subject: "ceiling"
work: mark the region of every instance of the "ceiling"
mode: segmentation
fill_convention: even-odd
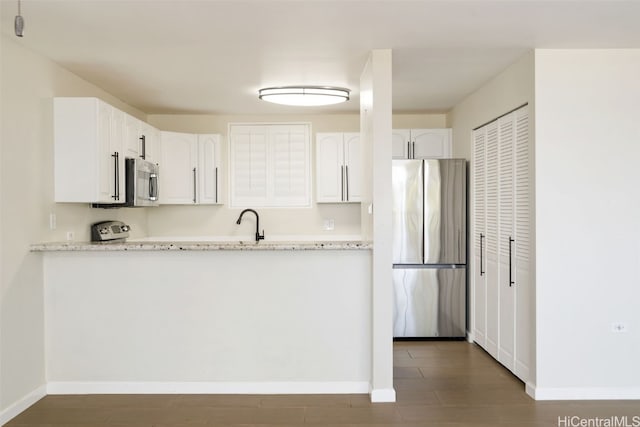
[[[371,49],[393,49],[393,112],[445,112],[532,48],[640,48],[640,1],[448,0],[444,1],[292,0],[288,1],[268,0],[197,1],[177,0],[22,0],[22,12],[25,22],[25,36],[20,39],[13,36],[13,19],[17,12],[17,0],[0,0],[2,31],[23,45],[46,56],[125,102],[147,113],[275,114],[302,113],[339,113],[359,111],[358,87],[360,74]],[[292,84],[333,85],[351,88],[353,97],[349,102],[337,106],[293,108],[266,103],[257,98],[258,88]]]

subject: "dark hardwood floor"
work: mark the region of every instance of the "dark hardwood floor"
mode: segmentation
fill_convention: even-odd
[[[107,395],[47,396],[8,423],[7,427],[52,427],[73,426],[117,427],[285,426],[305,426],[309,425],[333,427],[364,426],[441,427],[482,426],[564,426],[581,425],[570,423],[598,418],[627,417],[623,427],[640,426],[640,401],[592,401],[536,402],[526,395],[523,384],[477,346],[464,342],[396,342],[394,346],[394,372],[397,403],[371,404],[367,395],[170,395]]]

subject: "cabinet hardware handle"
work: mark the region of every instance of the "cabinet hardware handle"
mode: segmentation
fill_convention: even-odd
[[[411,142],[409,141],[407,141],[407,158],[410,159],[412,158],[411,153]]]
[[[480,235],[480,274],[482,277],[485,273],[485,271],[483,269],[483,240],[485,237],[481,232]]]
[[[196,203],[196,187],[197,183],[196,178],[196,169],[194,166],[193,171],[193,203]]]
[[[139,139],[141,140],[142,152],[143,153],[139,156],[143,159],[146,159],[146,139],[145,135],[142,135]]]
[[[218,203],[218,167],[216,167],[215,170],[215,203]]]
[[[412,159],[415,159],[415,141],[413,141],[412,144]]]
[[[158,198],[158,190],[157,181],[158,177],[156,173],[151,173],[149,179],[149,199],[152,201],[156,201]]]
[[[349,201],[349,180],[348,165],[346,165],[345,168],[345,174],[346,180],[345,178],[346,194],[346,201]]]
[[[509,285],[510,287],[514,285],[515,283],[512,279],[512,244],[515,240],[511,238],[511,235],[509,238]]]
[[[114,158],[114,194],[115,195],[111,196],[114,200],[119,200],[119,153],[117,152],[113,152],[115,153],[110,156]]]
[[[344,167],[342,164],[341,169],[341,201],[344,201]]]

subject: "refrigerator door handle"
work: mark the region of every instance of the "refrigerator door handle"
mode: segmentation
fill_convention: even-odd
[[[485,273],[485,271],[483,269],[483,240],[485,237],[481,232],[480,235],[480,274],[482,277]]]
[[[514,285],[516,283],[513,281],[512,272],[512,243],[515,241],[510,235],[509,240],[509,285],[510,287]]]

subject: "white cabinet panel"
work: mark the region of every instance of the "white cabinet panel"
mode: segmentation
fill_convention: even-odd
[[[125,203],[124,180],[124,156],[122,144],[122,117],[116,109],[96,98],[54,98],[54,198],[55,202],[108,203]]]
[[[408,129],[392,129],[392,159],[411,159],[411,131]]]
[[[359,202],[361,198],[361,150],[359,133],[317,133],[316,138],[316,169],[317,203]]]
[[[344,160],[343,137],[343,133],[318,133],[316,136],[316,186],[317,190],[316,199],[318,203],[327,202],[332,203],[344,200]]]
[[[135,158],[140,156],[141,150],[141,132],[142,122],[138,119],[130,115],[125,113],[124,144],[125,156],[129,158]]]
[[[221,202],[221,198],[219,194],[220,164],[220,134],[205,134],[201,135],[172,132],[161,132],[161,138],[162,166],[160,172],[161,181],[160,194],[160,204],[217,204]]]
[[[171,132],[161,132],[162,144],[161,143],[162,156],[162,168],[160,171],[160,185],[159,192],[160,204],[196,204],[197,138],[196,134],[191,134]]]
[[[161,161],[160,135],[160,131],[147,123],[141,122],[139,133],[140,133],[139,140],[139,157],[157,164],[160,165]]]
[[[451,158],[452,146],[452,133],[451,129],[411,129],[412,147],[412,154],[414,159],[438,158],[442,159]]]
[[[344,140],[345,166],[345,182],[346,186],[345,193],[346,200],[350,202],[360,202],[362,195],[362,165],[361,167],[362,161],[361,159],[362,155],[360,139],[360,133],[344,133]]]
[[[435,158],[444,159],[451,158],[452,154],[452,130],[448,128],[443,129],[394,129],[392,132],[392,159],[424,159]]]
[[[198,204],[215,204],[220,203],[221,198],[219,193],[220,185],[220,169],[221,165],[220,152],[220,135],[216,134],[203,134],[197,136],[198,142],[198,157],[197,180]]]

